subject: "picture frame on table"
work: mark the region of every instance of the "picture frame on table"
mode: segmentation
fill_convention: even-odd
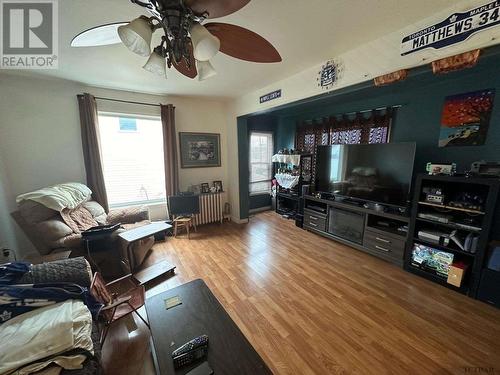
[[[208,183],[201,183],[201,193],[204,194],[210,193],[210,187]]]
[[[215,167],[221,167],[221,161],[220,134],[214,133],[180,132],[179,137],[181,161],[181,168],[192,168]]]
[[[214,181],[213,182],[213,187],[215,188],[215,192],[223,192],[223,186],[222,181],[218,180]]]

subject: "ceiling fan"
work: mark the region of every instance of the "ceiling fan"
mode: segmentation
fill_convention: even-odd
[[[251,0],[131,0],[131,2],[147,9],[151,16],[141,16],[130,22],[119,22],[98,26],[82,32],[73,38],[71,47],[101,46],[122,43],[136,54],[149,58],[143,68],[166,78],[166,66],[175,68],[186,77],[202,80],[212,77],[216,72],[210,61],[219,51],[233,57],[251,62],[270,63],[282,61],[281,56],[271,43],[254,32],[236,25],[214,22],[202,24],[206,19],[222,17],[238,11]],[[161,43],[151,51],[152,34],[158,29],[162,29]]]

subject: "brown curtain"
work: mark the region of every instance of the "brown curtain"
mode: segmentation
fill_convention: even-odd
[[[104,180],[101,156],[101,149],[99,137],[99,129],[97,107],[95,99],[92,95],[87,93],[77,96],[79,105],[81,126],[81,131],[84,161],[86,172],[87,186],[91,189],[93,199],[103,206],[106,212],[109,212],[109,208],[105,184]]]
[[[161,118],[163,131],[164,161],[166,194],[167,196],[175,195],[179,190],[179,179],[177,155],[175,119],[175,107],[171,104],[166,105],[161,105]]]

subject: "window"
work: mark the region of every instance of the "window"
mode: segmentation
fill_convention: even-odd
[[[249,157],[250,161],[250,179],[249,190],[250,194],[254,194],[271,193],[272,163],[271,161],[274,147],[273,142],[273,133],[255,132],[251,132],[250,137]]]
[[[99,113],[99,131],[105,183],[110,207],[118,207],[138,204],[162,202],[166,201],[164,166],[162,126],[161,121],[158,117],[142,117],[123,115],[116,115]]]

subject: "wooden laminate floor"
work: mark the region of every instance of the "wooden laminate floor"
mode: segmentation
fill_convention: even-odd
[[[359,251],[297,228],[292,221],[286,221],[271,211],[254,216],[247,225],[230,224],[201,226],[190,238],[170,238],[164,243],[156,244],[148,263],[165,258],[177,266],[176,276],[161,281],[147,291],[149,296],[197,278],[203,278],[237,324],[275,374],[435,374],[500,373],[500,310],[464,296],[411,274],[395,266]],[[113,326],[103,349],[103,359],[106,375],[123,374],[153,374],[149,350],[149,332],[138,318],[126,320]]]

